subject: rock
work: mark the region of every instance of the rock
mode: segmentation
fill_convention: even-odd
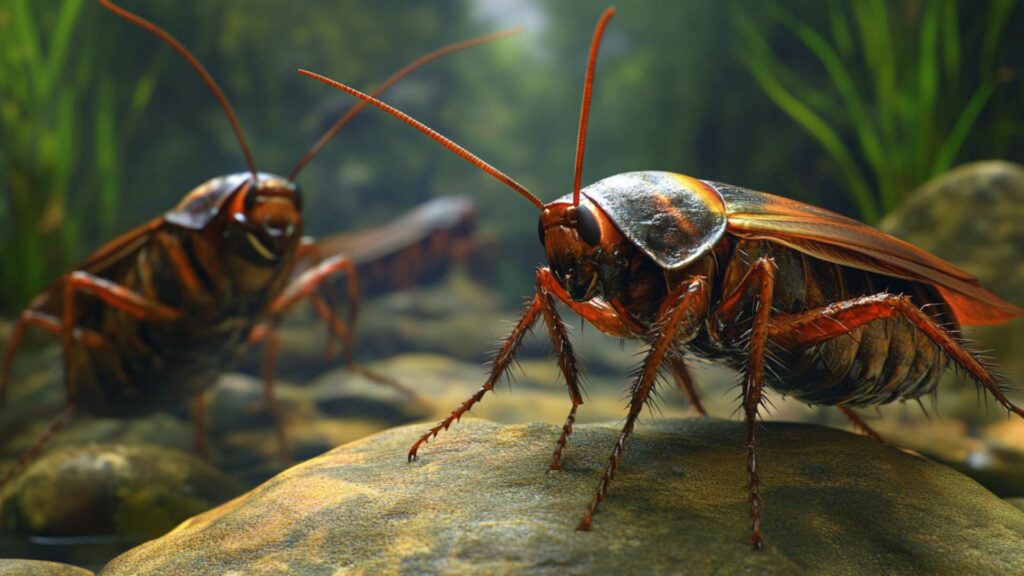
[[[0,493],[0,519],[4,532],[49,537],[109,535],[144,540],[162,534],[185,518],[225,501],[241,491],[240,485],[197,457],[169,448],[150,445],[89,444],[62,447],[47,452],[34,461]]]
[[[418,463],[405,463],[405,450],[423,430],[422,424],[393,429],[350,444],[292,468],[245,495],[185,522],[167,535],[121,555],[102,570],[102,576],[205,573],[294,574],[356,572],[492,574],[691,573],[794,574],[814,569],[832,574],[899,573],[955,574],[976,573],[1006,574],[1024,572],[1023,513],[955,471],[847,433],[805,425],[767,423],[762,431],[759,458],[765,502],[764,525],[766,548],[761,554],[749,550],[743,424],[713,419],[644,421],[630,441],[621,470],[591,532],[575,531],[621,424],[580,425],[572,437],[562,473],[546,470],[559,428],[541,424],[505,426],[475,419],[461,423],[424,448]]]
[[[33,560],[20,560],[0,559],[0,576],[94,576],[94,572],[79,567],[53,562]]]

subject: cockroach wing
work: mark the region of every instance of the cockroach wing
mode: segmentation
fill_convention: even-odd
[[[102,246],[72,268],[72,271],[84,271],[103,278],[113,278],[122,264],[130,267],[132,255],[148,243],[152,237],[165,223],[163,217],[157,217],[120,235]],[[63,308],[64,275],[62,276],[45,291],[38,295],[29,303],[28,308],[60,316]]]
[[[982,287],[974,276],[921,249],[860,222],[820,208],[781,197],[715,182],[708,182],[723,196],[727,208],[729,233],[745,238],[765,240],[785,245],[808,255],[840,265],[934,285],[952,309],[959,323],[966,325],[996,324],[1024,315],[1024,309],[1004,300]]]
[[[602,180],[583,189],[582,193],[601,208],[626,237],[661,267],[668,270],[679,269],[706,254],[723,235],[726,229],[726,206],[720,194],[706,183],[686,176],[667,172],[647,171],[619,174]]]

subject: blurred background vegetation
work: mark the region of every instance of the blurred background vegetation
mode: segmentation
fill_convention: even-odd
[[[665,169],[790,196],[873,222],[896,207],[907,190],[953,165],[978,158],[1024,159],[1024,12],[1014,0],[964,1],[949,0],[775,1],[634,0],[623,6],[609,29],[598,68],[584,183],[629,170]],[[550,200],[569,191],[579,100],[588,42],[605,1],[453,0],[425,3],[402,0],[336,0],[319,2],[124,0],[124,5],[170,30],[203,61],[234,103],[261,170],[284,173],[353,100],[294,72],[301,66],[367,90],[403,64],[441,45],[502,28],[524,25],[524,34],[436,62],[396,86],[385,99],[452,137]],[[13,313],[69,266],[117,234],[172,207],[190,189],[211,177],[244,169],[243,159],[220,109],[190,68],[161,42],[87,0],[3,0],[0,11],[0,311]],[[516,195],[382,113],[370,110],[350,125],[297,180],[307,194],[307,231],[319,236],[382,222],[432,196],[469,193],[481,203],[481,225],[503,241],[498,266],[500,290],[512,303],[529,291],[533,267],[543,258],[534,233],[536,213]]]

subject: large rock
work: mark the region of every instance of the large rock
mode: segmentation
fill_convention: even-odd
[[[1001,574],[1024,572],[1024,514],[957,472],[847,433],[805,425],[768,423],[762,431],[759,456],[765,497],[764,530],[768,547],[760,553],[749,550],[742,423],[710,419],[645,422],[630,440],[622,470],[590,533],[574,531],[618,433],[619,424],[579,426],[572,438],[563,473],[545,471],[559,428],[544,424],[505,426],[477,420],[465,421],[423,449],[420,461],[407,465],[404,452],[425,427],[418,425],[394,429],[345,446],[289,470],[247,494],[188,521],[169,534],[118,557],[101,572],[103,576],[189,573],[300,574],[351,572],[536,573],[564,574],[621,573],[864,574],[868,573]]]
[[[30,560],[16,560],[0,559],[0,576],[93,576],[93,572],[79,567],[53,562]]]
[[[964,165],[931,180],[910,194],[906,202],[881,223],[882,228],[956,264],[978,277],[984,285],[1018,304],[1024,303],[1024,233],[1024,166],[1005,161],[984,161]]]

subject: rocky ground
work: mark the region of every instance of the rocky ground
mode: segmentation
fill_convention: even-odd
[[[108,565],[100,575],[215,573],[274,574],[317,574],[339,569],[360,573],[543,574],[643,573],[648,574],[785,574],[804,573],[853,574],[1006,574],[1024,571],[1023,513],[959,473],[852,434],[807,425],[770,423],[762,430],[759,460],[763,482],[765,551],[756,553],[746,543],[749,527],[742,423],[712,419],[665,419],[645,423],[629,441],[622,468],[589,533],[575,530],[618,435],[619,423],[579,426],[572,437],[563,472],[546,471],[559,428],[545,424],[501,425],[479,420],[466,421],[425,448],[419,462],[405,463],[405,449],[421,433],[419,425],[397,428],[345,446],[289,470],[247,494],[184,523],[168,535],[133,550]]]

